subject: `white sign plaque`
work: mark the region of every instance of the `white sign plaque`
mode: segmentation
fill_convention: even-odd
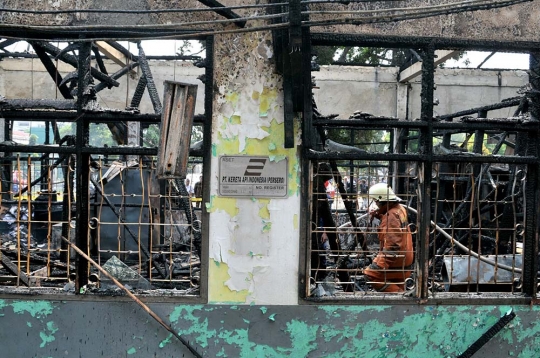
[[[286,158],[277,162],[271,161],[269,157],[257,156],[220,156],[219,161],[219,196],[242,197],[283,198],[287,197],[288,162]]]

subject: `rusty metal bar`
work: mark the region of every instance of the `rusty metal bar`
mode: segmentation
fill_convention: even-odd
[[[149,259],[151,258],[151,255],[147,248],[141,245],[139,239],[140,235],[136,235],[130,228],[127,224],[126,220],[120,215],[120,213],[110,201],[105,194],[104,194],[100,184],[91,177],[90,180],[94,186],[97,192],[101,197],[114,214],[119,220],[122,224],[126,224],[124,227],[128,232],[133,240],[137,243],[144,255]],[[160,267],[157,264],[155,267],[162,277],[166,279],[166,275]],[[122,205],[122,208],[126,206],[127,205]]]
[[[70,242],[66,238],[62,236],[62,240],[77,252],[81,256],[99,270],[102,274],[108,278],[116,285],[125,292],[128,297],[129,297],[136,303],[141,307],[153,318],[162,326],[173,335],[193,353],[197,357],[203,357],[192,345],[177,333],[172,327],[168,325],[152,310],[138,298],[128,289],[118,281],[115,277],[110,274],[84,252],[75,245]]]

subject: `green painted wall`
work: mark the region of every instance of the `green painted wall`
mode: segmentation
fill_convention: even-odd
[[[253,306],[191,305],[168,303],[154,303],[149,306],[182,336],[187,339],[206,357],[455,357],[464,351],[505,314],[512,307],[517,317],[486,344],[474,357],[540,357],[540,309],[535,306],[422,306],[418,305],[334,306]],[[116,302],[109,297],[108,301],[56,301],[0,299],[0,337],[2,344],[1,357],[172,357],[193,356],[180,342],[134,303],[128,301]]]

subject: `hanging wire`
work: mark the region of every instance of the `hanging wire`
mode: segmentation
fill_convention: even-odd
[[[306,21],[302,22],[302,26],[323,26],[345,24],[352,24],[357,25],[371,23],[375,23],[390,22],[430,17],[471,11],[484,10],[513,5],[525,2],[529,2],[529,0],[508,0],[502,1],[480,0],[474,1],[464,1],[456,3],[440,5],[426,6],[412,9],[410,8],[397,8],[385,10],[371,10],[351,12],[347,11],[343,13],[367,14],[374,13],[391,13],[384,16],[377,17],[371,16],[361,18],[351,17],[314,21]],[[312,14],[309,12],[303,12],[303,14]]]
[[[173,9],[138,10],[112,9],[75,9],[53,10],[34,10],[7,8],[0,8],[0,12],[15,13],[34,14],[38,15],[53,14],[87,13],[112,14],[110,13],[129,14],[146,14],[169,13],[206,12],[215,12],[219,10],[238,10],[256,8],[266,8],[280,6],[289,5],[289,2],[280,2],[282,3],[244,5],[201,8]],[[371,2],[375,0],[352,0],[355,2]],[[384,1],[392,1],[390,0],[381,0]]]
[[[408,1],[406,0],[304,0],[300,2],[300,3],[304,5],[307,4],[331,4],[342,5],[346,5],[349,3],[367,3],[384,2],[388,2],[393,1],[391,2],[402,1]]]
[[[410,7],[386,8],[375,9],[369,10],[327,10],[307,11],[303,11],[302,14],[370,14],[391,13],[401,11],[413,12],[434,9],[444,9],[453,8],[457,6],[461,7],[464,6],[472,6],[478,4],[482,4],[486,3],[491,4],[496,3],[501,1],[499,0],[471,0],[467,1],[460,1],[451,3],[443,4],[420,6],[412,8]],[[506,2],[511,0],[504,0],[501,2]]]
[[[274,30],[289,27],[288,22],[243,28],[220,30],[212,30],[192,28],[197,25],[224,24],[234,23],[240,21],[248,21],[281,18],[288,15],[288,13],[275,14],[231,19],[170,24],[137,25],[127,30],[125,25],[114,25],[52,26],[16,26],[8,24],[0,24],[0,29],[13,28],[38,31],[46,33],[57,33],[61,31],[80,31],[83,27],[85,32],[103,33],[105,36],[96,36],[83,39],[71,39],[71,41],[112,40],[121,40],[129,37],[133,40],[145,39],[151,37],[155,39],[180,39],[214,35],[239,33]],[[302,27],[309,27],[350,24],[357,25],[372,23],[381,23],[407,20],[472,11],[499,8],[526,2],[531,0],[505,0],[501,1],[489,0],[474,0],[472,1],[462,1],[449,4],[409,8],[396,8],[384,10],[369,10],[352,12],[348,11],[338,13],[369,14],[384,14],[385,16],[350,17],[313,21],[302,21]],[[333,12],[314,12],[306,11],[301,13],[305,15],[318,13],[323,14],[329,14]],[[180,35],[178,31],[186,31]],[[164,34],[157,31],[163,30]],[[153,33],[147,33],[151,29]],[[7,38],[13,37],[3,36]]]

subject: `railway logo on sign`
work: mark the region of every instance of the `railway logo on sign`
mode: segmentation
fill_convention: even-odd
[[[219,159],[219,195],[223,196],[240,197],[283,198],[287,196],[288,163],[287,159],[280,160],[279,162],[271,161],[269,157],[241,156],[221,156]]]
[[[263,170],[267,159],[253,158],[251,158],[247,167],[244,173],[244,176],[261,176]]]

